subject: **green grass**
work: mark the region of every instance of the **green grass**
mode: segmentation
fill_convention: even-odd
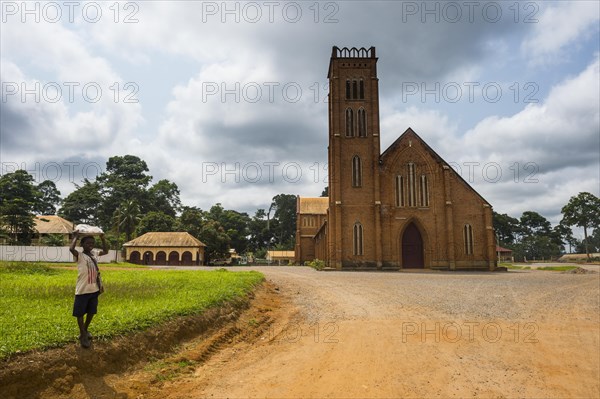
[[[528,266],[518,266],[510,264],[500,264],[503,266],[507,267],[508,269],[515,270],[529,270],[532,269]]]
[[[554,271],[567,271],[572,270],[578,268],[578,266],[556,266],[552,267],[538,267],[537,270]]]
[[[90,330],[95,337],[107,338],[147,328],[177,316],[196,314],[229,300],[243,295],[251,290],[265,278],[257,272],[199,271],[177,271],[142,269],[129,270],[117,268],[108,268],[100,264],[106,291],[100,298],[98,313],[92,323]],[[53,264],[22,262],[0,262],[0,359],[15,353],[58,346],[75,341],[78,335],[76,320],[71,314],[77,273],[75,269],[58,268]]]

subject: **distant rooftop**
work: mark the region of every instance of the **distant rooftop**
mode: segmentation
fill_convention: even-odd
[[[35,230],[40,234],[69,234],[73,232],[74,228],[74,224],[63,218],[59,216],[55,215],[39,215],[34,218],[35,226]]]
[[[206,246],[205,244],[188,233],[186,232],[148,232],[124,244],[124,246],[141,247],[191,247]]]
[[[329,197],[299,197],[299,208],[298,210],[300,214],[327,214],[327,210],[329,205]]]

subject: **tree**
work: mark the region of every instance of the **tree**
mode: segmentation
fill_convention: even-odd
[[[42,238],[42,243],[47,246],[54,246],[58,247],[66,245],[65,244],[65,240],[63,235],[61,234],[50,234]]]
[[[177,185],[165,179],[162,179],[151,187],[148,191],[150,205],[150,210],[160,212],[175,217],[181,206],[180,196],[180,192]]]
[[[142,217],[137,228],[137,236],[144,234],[148,232],[169,232],[176,231],[176,227],[177,223],[175,218],[173,216],[166,214],[162,212],[155,212],[153,211],[148,213]]]
[[[252,218],[249,223],[249,249],[258,257],[258,253],[267,248],[270,244],[273,238],[273,234],[271,230],[267,228],[267,215],[264,209],[258,209]]]
[[[225,210],[220,203],[216,203],[205,215],[205,218],[218,222],[230,239],[229,246],[230,248],[234,248],[239,253],[245,253],[247,249],[248,245],[249,230],[248,227],[250,220],[249,216],[245,213],[241,213],[233,210]]]
[[[553,228],[553,232],[559,246],[563,247],[566,242],[569,247],[568,253],[572,253],[572,247],[575,247],[577,245],[578,241],[573,235],[572,229],[568,226],[561,222]]]
[[[561,243],[556,234],[552,229],[550,222],[543,216],[536,212],[530,211],[525,211],[521,216],[517,230],[519,237],[517,244],[513,248],[515,257],[529,259],[550,259],[558,255],[560,252]]]
[[[34,179],[29,173],[23,170],[18,170],[0,177],[0,224],[1,230],[5,231],[10,238],[8,243],[19,245],[29,245],[35,232],[34,213],[34,208],[39,200],[39,192],[33,184]]]
[[[276,239],[276,244],[281,244],[286,249],[290,250],[294,248],[295,235],[296,229],[296,196],[291,194],[279,194],[272,198],[272,205],[275,209],[274,217],[269,226],[274,232]]]
[[[207,260],[213,260],[226,257],[228,253],[230,238],[226,233],[222,226],[216,220],[207,220],[202,226],[200,230],[200,235],[198,238],[207,246],[206,253]]]
[[[60,202],[60,192],[57,188],[54,182],[50,180],[46,180],[37,185],[37,189],[39,193],[39,199],[37,203],[34,208],[34,212],[39,215],[55,215],[57,206]]]
[[[100,192],[102,197],[102,201],[100,205],[100,225],[106,229],[110,228],[112,216],[117,208],[127,201],[133,201],[137,204],[139,212],[144,213],[148,211],[150,207],[148,194],[146,189],[152,178],[150,175],[145,173],[149,171],[146,162],[136,156],[130,155],[123,156],[112,156],[107,162],[106,167],[106,171],[97,178],[97,181],[100,185]]]
[[[184,231],[199,239],[202,227],[205,221],[205,218],[202,210],[196,207],[191,207],[185,206],[182,208],[182,212],[178,220],[177,231]]]
[[[100,217],[100,206],[102,198],[100,192],[100,186],[98,182],[91,182],[86,178],[83,182],[82,186],[75,185],[76,189],[64,199],[61,207],[58,212],[60,216],[76,224],[85,223],[83,224],[98,225]]]
[[[551,229],[551,225],[549,221],[543,216],[536,212],[530,211],[524,211],[520,219],[520,233],[524,236],[529,236],[534,234],[541,235],[550,235]]]
[[[509,246],[514,244],[517,235],[519,231],[519,220],[510,216],[506,214],[499,214],[493,211],[493,223],[494,229],[497,235],[498,235],[499,245],[504,246]]]
[[[117,231],[121,231],[125,232],[127,241],[130,241],[133,233],[135,231],[140,220],[140,209],[138,204],[133,200],[129,200],[122,203],[113,213],[113,223],[116,227]]]
[[[326,186],[323,190],[320,196],[321,197],[328,197],[329,195],[328,190],[328,186]]]
[[[584,244],[587,258],[590,259],[588,236],[588,229],[597,230],[600,223],[600,199],[594,195],[588,192],[582,192],[575,196],[571,197],[569,201],[562,209],[563,218],[561,222],[568,226],[572,226],[574,225],[583,228],[584,232]]]

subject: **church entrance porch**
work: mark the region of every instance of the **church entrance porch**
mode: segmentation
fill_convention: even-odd
[[[414,223],[410,223],[405,230],[402,237],[402,268],[424,268],[424,263],[423,242],[421,234]]]

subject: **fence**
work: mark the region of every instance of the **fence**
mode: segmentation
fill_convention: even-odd
[[[0,260],[7,261],[54,262],[74,262],[73,257],[69,250],[69,247],[32,246],[8,246],[0,245]],[[121,255],[115,250],[109,250],[109,254],[99,257],[99,263],[108,263],[112,261],[122,261]],[[78,251],[82,251],[82,247],[77,247]]]

